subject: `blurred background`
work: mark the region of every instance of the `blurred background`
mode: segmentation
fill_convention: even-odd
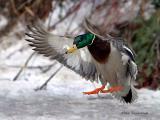
[[[0,0],[0,84],[2,87],[0,92],[3,97],[5,96],[18,95],[22,96],[21,92],[24,93],[23,89],[27,90],[32,89],[39,90],[47,87],[53,93],[58,94],[60,88],[65,91],[64,95],[71,94],[76,94],[69,91],[77,89],[77,94],[79,94],[80,90],[84,91],[88,88],[92,89],[93,87],[91,83],[80,80],[81,78],[70,71],[55,61],[51,61],[46,58],[36,54],[30,48],[25,40],[26,25],[32,22],[40,19],[48,29],[55,34],[59,35],[70,34],[75,36],[84,33],[85,29],[83,25],[83,21],[87,16],[97,26],[102,34],[109,34],[116,37],[123,37],[135,51],[136,55],[136,62],[138,65],[138,76],[136,82],[136,88],[141,89],[143,88],[153,90],[151,93],[160,89],[160,0]],[[51,84],[47,86],[46,80],[50,81],[52,79]],[[72,86],[77,79],[78,82]],[[74,82],[69,81],[74,78]],[[63,79],[68,79],[65,81],[61,80]],[[44,86],[40,86],[44,84]]]

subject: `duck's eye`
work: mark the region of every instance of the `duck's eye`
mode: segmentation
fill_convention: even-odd
[[[77,39],[78,42],[81,42],[83,40],[82,37],[83,36],[78,36]]]
[[[75,44],[79,44],[78,43],[83,41],[82,37],[80,36],[78,36],[76,37],[75,38],[73,43]]]
[[[80,39],[80,42],[84,40]]]

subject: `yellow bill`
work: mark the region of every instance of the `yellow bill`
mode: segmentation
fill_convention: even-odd
[[[66,54],[75,52],[77,49],[76,45],[73,45],[73,46],[67,49]]]

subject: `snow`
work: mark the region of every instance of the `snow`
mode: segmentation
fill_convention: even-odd
[[[78,120],[82,119],[87,120],[157,120],[160,116],[160,91],[153,91],[145,89],[138,90],[139,99],[135,103],[131,104],[127,104],[121,103],[117,100],[113,98],[110,94],[105,94],[93,95],[89,96],[87,95],[83,95],[82,92],[94,89],[96,87],[91,83],[81,78],[81,77],[70,70],[64,67],[57,74],[48,85],[46,90],[38,91],[36,92],[34,89],[41,85],[54,71],[60,67],[60,64],[58,63],[49,71],[47,73],[43,73],[40,69],[25,69],[17,81],[13,82],[12,80],[20,68],[12,67],[7,67],[16,65],[18,66],[22,66],[26,60],[33,51],[28,47],[26,47],[26,42],[23,40],[5,50],[0,52],[0,76],[1,74],[0,81],[0,119],[3,120],[67,120]],[[31,60],[28,66],[37,66],[48,65],[57,61],[51,61],[44,57],[40,55],[35,55]],[[96,86],[100,86],[99,84],[95,83]],[[25,47],[25,49],[21,48]]]
[[[1,29],[6,25],[8,21],[7,20],[4,16],[0,15],[0,27]]]

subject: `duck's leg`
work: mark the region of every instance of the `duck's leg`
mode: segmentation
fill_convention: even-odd
[[[105,85],[103,85],[99,88],[94,89],[96,90],[85,92],[82,93],[85,94],[90,95],[93,94],[98,94],[99,92],[104,90],[105,89]]]
[[[117,92],[123,90],[123,87],[121,86],[115,86],[110,88],[107,90],[101,90],[101,93],[110,93]]]

